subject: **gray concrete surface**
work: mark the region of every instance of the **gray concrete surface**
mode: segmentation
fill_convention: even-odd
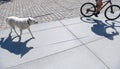
[[[120,69],[120,53],[119,55],[120,49],[120,17],[116,20],[112,21],[106,20],[103,13],[100,14],[98,18],[94,17],[90,18],[81,17],[81,14],[79,13],[79,9],[81,5],[85,2],[89,2],[86,0],[87,1],[79,0],[30,0],[14,0],[9,2],[5,2],[0,5],[0,25],[0,69]],[[31,39],[31,37],[28,31],[29,30],[24,30],[23,33],[22,38],[19,42],[19,38],[17,36],[14,40],[13,38],[17,35],[15,33],[9,34],[10,30],[9,29],[6,25],[4,19],[9,16],[28,17],[30,16],[35,17],[39,22],[40,23],[36,25],[32,25],[31,28],[32,32],[35,37],[35,39]],[[118,0],[114,0],[113,3],[120,5]],[[92,2],[94,0],[88,0],[90,1]],[[115,23],[115,25],[112,24]]]
[[[28,30],[24,30],[23,33],[22,38],[23,39],[19,40],[19,37],[14,38],[16,35],[13,31],[11,35],[9,32],[11,31],[9,29],[0,31],[0,69],[120,69],[120,53],[119,55],[120,49],[120,18],[114,21],[106,21],[106,18],[102,15],[104,14],[100,14],[98,18],[94,17],[91,18],[79,17],[68,19],[61,20],[45,23],[33,25],[31,27],[32,32],[35,38],[36,39],[31,39],[31,35],[29,34]],[[115,23],[115,25],[112,24]]]

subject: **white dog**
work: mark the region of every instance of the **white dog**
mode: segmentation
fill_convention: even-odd
[[[6,18],[6,22],[10,25],[11,29],[11,33],[13,28],[13,30],[14,30],[17,35],[18,36],[19,36],[15,29],[15,26],[19,28],[20,30],[20,38],[22,34],[22,30],[27,29],[28,29],[32,37],[33,38],[34,38],[32,34],[30,29],[30,25],[38,23],[35,19],[30,17],[26,18],[20,18],[13,16],[9,16],[11,17]]]

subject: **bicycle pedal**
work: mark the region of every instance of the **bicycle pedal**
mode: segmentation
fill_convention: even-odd
[[[97,14],[100,14],[100,12],[97,12]]]
[[[95,17],[98,17],[98,14],[96,13],[94,13]]]

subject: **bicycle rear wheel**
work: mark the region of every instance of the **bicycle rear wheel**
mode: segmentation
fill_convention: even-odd
[[[96,10],[96,8],[94,4],[89,2],[88,2],[86,3],[85,3],[81,6],[80,11],[83,16],[88,17],[92,16]]]
[[[120,6],[116,5],[112,5],[107,8],[106,9],[104,14],[107,19],[110,20],[114,20],[118,18],[119,16],[120,18]]]

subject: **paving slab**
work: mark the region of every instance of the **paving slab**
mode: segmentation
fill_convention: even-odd
[[[31,27],[32,32],[35,37],[35,39],[31,39],[31,35],[29,34],[28,30],[24,30],[23,33],[21,41],[18,37],[14,38],[17,35],[13,32],[10,36],[10,30],[8,26],[5,30],[1,30],[0,37],[0,54],[4,56],[1,56],[0,59],[0,68],[3,69],[24,69],[28,68],[35,69],[43,68],[48,69],[53,68],[53,69],[57,67],[60,69],[63,67],[64,69],[69,68],[74,69],[72,68],[80,69],[78,68],[86,69],[90,69],[88,68],[95,69],[119,69],[119,65],[118,67],[119,61],[119,41],[120,36],[119,35],[120,31],[120,26],[119,17],[117,20],[111,21],[104,19],[106,18],[101,19],[100,17],[97,18],[93,16],[94,17],[88,18],[82,17],[78,17],[70,19],[61,20],[45,23],[33,25]],[[114,22],[115,24],[115,26],[111,26]],[[102,14],[98,15],[103,17],[103,15]],[[111,35],[106,34],[104,33],[110,33]],[[104,27],[104,26],[108,28],[107,29],[105,28]],[[63,59],[64,57],[64,62],[62,61]],[[65,65],[68,64],[68,66]],[[117,30],[117,33],[114,32],[116,32]],[[113,31],[114,33],[112,34]],[[100,26],[99,24],[100,22]],[[110,27],[110,31],[109,29]],[[27,68],[26,66],[27,64]]]
[[[101,59],[101,60],[111,68],[109,69],[119,69],[120,68],[119,63],[120,65],[120,57],[119,59],[120,56],[119,54],[120,48],[119,44],[120,46],[119,40],[120,42],[120,36],[118,36],[114,38],[114,41],[108,40],[109,39],[104,39],[91,43],[86,45]]]
[[[34,1],[28,0],[23,0],[25,1],[17,0],[12,0],[14,1],[7,2],[0,5],[0,17],[1,15],[0,22],[0,69],[120,69],[119,63],[120,61],[120,57],[119,53],[120,49],[119,47],[120,43],[120,34],[119,36],[120,30],[120,18],[117,19],[112,21],[108,20],[104,17],[104,13],[101,13],[98,18],[94,17],[94,16],[89,18],[83,17],[81,17],[81,15],[79,11],[81,5],[84,3],[89,1],[95,3],[95,1],[91,0],[85,0],[87,1],[79,0],[32,0]],[[13,31],[11,35],[10,33],[10,29],[11,28],[6,25],[5,18],[9,16],[14,16],[23,17],[27,17],[31,16],[38,20],[39,24],[33,25],[31,26],[31,30],[33,34],[35,37],[35,39],[32,39],[30,34],[29,34],[28,30],[24,30],[23,33],[22,38],[16,37],[15,38],[16,35]],[[119,4],[119,0],[114,0],[113,3],[118,4]],[[17,27],[17,33],[19,29]]]
[[[35,38],[36,39],[31,39],[31,35],[29,34],[28,30],[24,30],[21,39],[17,37],[15,39],[16,34],[13,32],[11,35],[10,32],[9,28],[5,30],[0,31],[2,32],[2,33],[0,37],[1,38],[0,41],[0,47],[1,55],[5,55],[0,57],[1,58],[0,62],[3,63],[0,65],[3,65],[3,69],[6,68],[14,66],[25,63],[26,62],[34,61],[35,60],[39,58],[43,58],[50,55],[60,53],[58,52],[63,52],[68,49],[74,47],[79,46],[77,45],[81,45],[83,44],[78,41],[80,40],[76,40],[76,39],[66,28],[65,29],[61,23],[56,21],[57,22],[52,22],[40,24],[35,25],[31,26],[31,29]],[[4,59],[6,55],[7,56],[9,57],[5,59]],[[19,31],[18,28],[17,30]]]
[[[75,48],[65,52],[55,55],[41,59],[41,60],[39,59],[35,61],[28,63],[17,66],[10,68],[7,69],[22,69],[20,68],[24,69],[28,69],[26,68],[31,69],[109,69],[104,65],[91,53],[90,53],[88,49],[83,46],[80,47],[76,48]]]

